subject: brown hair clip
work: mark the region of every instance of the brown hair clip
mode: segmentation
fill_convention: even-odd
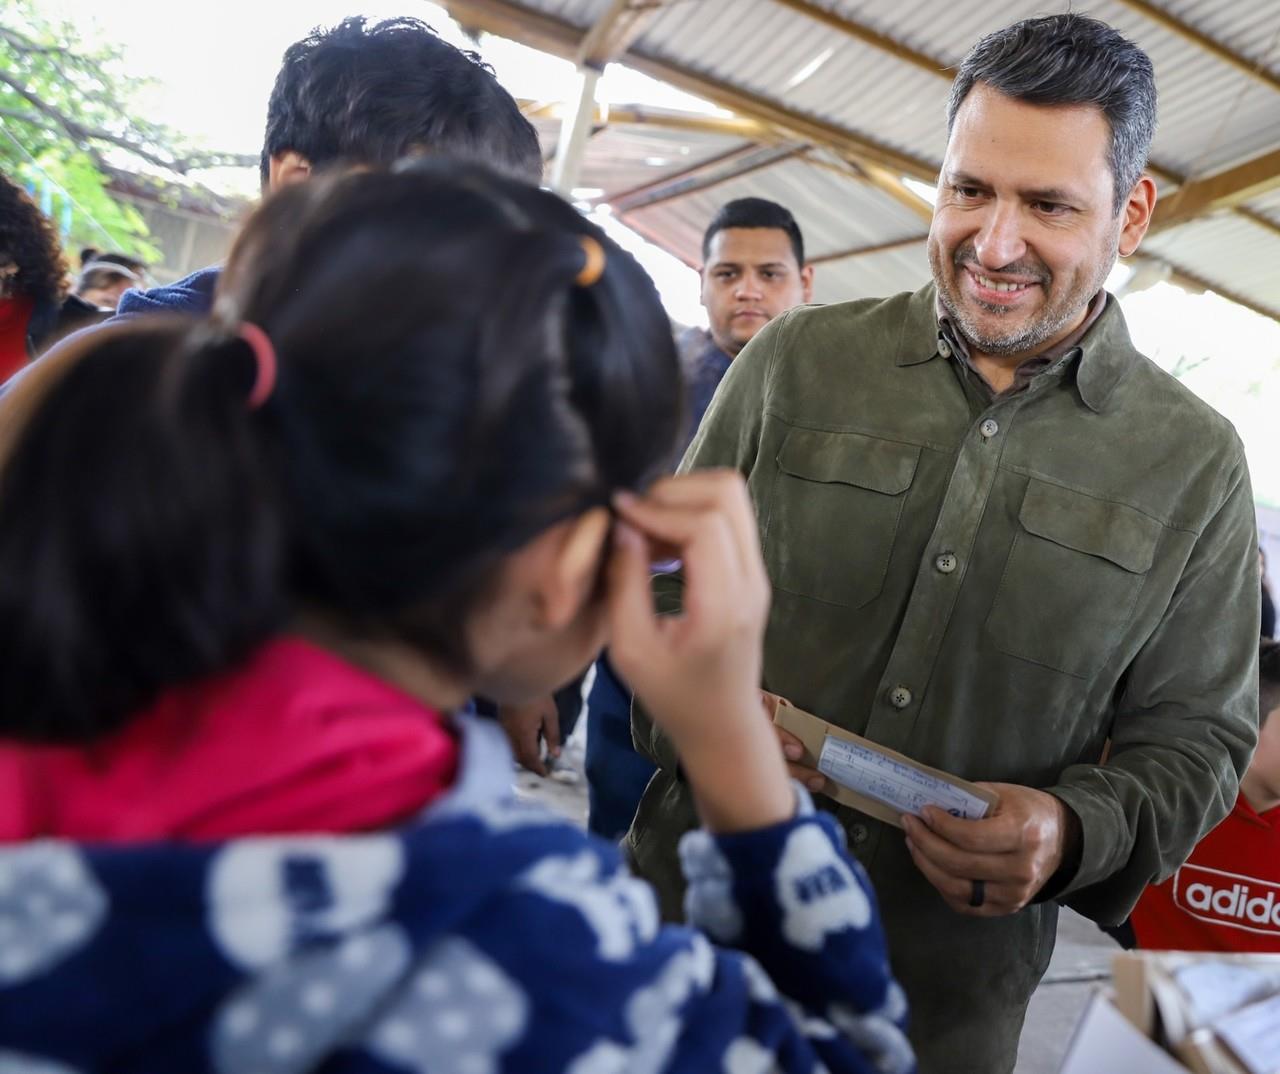
[[[593,236],[579,236],[579,241],[585,255],[585,260],[583,266],[575,278],[575,285],[586,288],[594,285],[601,277],[604,271],[606,263],[606,254],[601,244]]]

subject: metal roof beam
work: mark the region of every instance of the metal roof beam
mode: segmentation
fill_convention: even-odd
[[[903,184],[899,176],[890,170],[870,162],[842,158],[845,174],[851,175],[876,188],[905,207],[927,225],[932,224],[933,206]],[[811,163],[825,167],[828,163],[819,157],[813,157]]]
[[[628,66],[742,115],[773,126],[804,142],[823,145],[859,160],[869,160],[901,173],[930,182],[936,181],[938,164],[890,147],[831,122],[793,110],[766,97],[725,83],[680,65],[631,50],[625,59]],[[508,0],[444,0],[447,11],[463,25],[518,40],[539,49],[570,59],[576,57],[582,36],[580,31],[565,21],[523,7]]]
[[[783,146],[779,147],[751,147],[751,151],[727,167],[702,177],[688,176],[660,182],[651,186],[649,190],[634,191],[610,200],[616,213],[628,213],[711,189],[725,183],[804,154],[809,148],[804,146]]]
[[[872,255],[905,248],[926,242],[928,238],[927,233],[902,239],[851,248],[809,258],[807,263],[811,265],[819,265],[836,261]]]
[[[1280,308],[1269,307],[1237,292],[1226,289],[1221,285],[1182,267],[1176,262],[1159,253],[1147,253],[1139,251],[1133,255],[1134,259],[1162,263],[1170,269],[1169,281],[1194,292],[1212,291],[1231,301],[1260,315],[1276,321],[1280,321]]]
[[[582,39],[574,60],[580,66],[588,66],[600,70],[626,52],[632,43],[668,0],[610,0],[609,6]]]
[[[652,193],[669,190],[682,181],[694,179],[731,162],[736,161],[760,148],[753,143],[745,143],[737,146],[727,151],[696,162],[673,173],[661,176],[651,181],[624,191],[606,195],[602,200],[612,205],[630,199],[640,199]]]
[[[640,104],[611,104],[596,107],[593,119],[596,126],[644,126],[676,132],[725,136],[766,144],[773,144],[782,140],[776,129],[758,121],[740,116],[711,115],[658,108]],[[522,113],[529,119],[563,119],[564,109],[563,103],[522,100],[520,104]]]
[[[1219,210],[1236,208],[1248,201],[1280,186],[1280,148],[1247,161],[1237,166],[1200,179],[1192,180],[1179,187],[1167,200],[1157,202],[1151,230],[1158,231],[1178,226],[1193,219]]]
[[[1250,77],[1255,79],[1275,90],[1280,91],[1280,78],[1268,68],[1263,60],[1251,61],[1229,48],[1220,41],[1208,35],[1147,0],[1119,0],[1120,3],[1186,40]]]
[[[641,219],[629,216],[619,216],[618,219],[631,229],[660,248],[665,250],[691,269],[700,274],[702,269],[700,258],[696,261],[685,256],[672,246],[668,237],[663,236],[650,227]],[[0,435],[4,431],[0,427]]]

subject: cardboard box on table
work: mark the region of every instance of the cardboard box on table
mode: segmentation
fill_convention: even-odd
[[[1280,955],[1242,955],[1211,952],[1128,952],[1117,955],[1113,965],[1113,989],[1094,994],[1070,1040],[1059,1074],[1257,1074],[1280,1073]],[[1216,979],[1212,994],[1225,999],[1221,1016],[1198,1027],[1186,1018],[1185,1004],[1175,1002],[1173,968],[1211,969]],[[1231,1042],[1212,1028],[1248,1015],[1252,1012],[1251,1048],[1233,1049]],[[1240,986],[1229,977],[1242,971],[1252,975],[1254,991],[1237,1007],[1229,995]],[[1156,1036],[1168,1041],[1176,1056],[1155,1042]]]

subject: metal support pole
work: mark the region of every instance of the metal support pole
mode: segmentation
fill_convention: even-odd
[[[595,95],[601,71],[594,67],[585,65],[578,68],[582,79],[581,88],[576,104],[564,117],[552,170],[551,186],[554,191],[568,198],[572,189],[577,185],[588,137],[594,119],[596,103]]]

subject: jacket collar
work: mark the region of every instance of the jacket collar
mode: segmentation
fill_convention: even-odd
[[[1082,400],[1093,412],[1101,412],[1106,406],[1113,392],[1141,356],[1134,347],[1118,299],[1109,294],[1105,308],[1077,347],[1079,357],[1076,363],[1075,385]],[[938,357],[939,328],[936,313],[936,287],[931,281],[910,296],[894,360],[899,367],[919,365]]]

